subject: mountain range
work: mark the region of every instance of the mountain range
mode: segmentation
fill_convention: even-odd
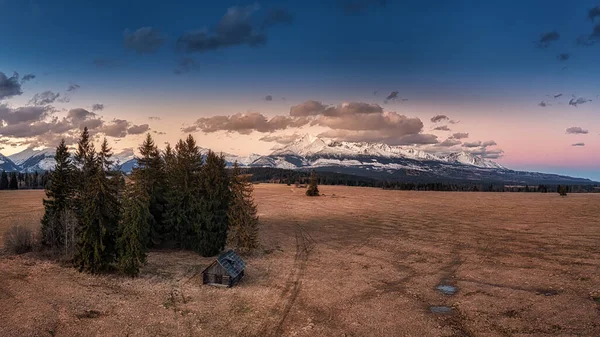
[[[307,135],[266,155],[253,154],[248,156],[241,156],[223,153],[229,167],[236,161],[241,167],[263,167],[294,170],[305,170],[310,169],[355,175],[383,180],[401,180],[434,182],[439,181],[485,181],[534,184],[542,183],[553,184],[590,184],[595,183],[588,179],[551,174],[511,170],[495,162],[467,152],[457,152],[446,154],[434,154],[413,147],[401,146],[392,146],[380,143],[358,142],[340,142]],[[0,154],[0,170],[27,172],[50,170],[54,165],[55,149],[27,150],[7,157]],[[114,158],[124,172],[131,172],[137,163],[132,151],[117,154]],[[201,154],[205,155],[210,150],[200,147]]]

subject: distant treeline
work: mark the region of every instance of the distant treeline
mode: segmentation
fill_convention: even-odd
[[[49,177],[48,172],[40,172],[26,173],[8,172],[2,171],[0,174],[0,190],[34,189],[43,189],[48,181]]]
[[[501,182],[419,182],[387,181],[354,175],[331,172],[318,171],[318,184],[323,185],[336,185],[353,186],[374,187],[393,190],[441,191],[468,191],[491,192],[539,192],[544,193],[553,192],[557,192],[560,185],[556,184],[551,185],[547,184],[533,185],[518,185]],[[294,185],[298,184],[303,185],[309,183],[310,171],[289,170],[274,168],[243,168],[243,172],[247,174],[252,174],[252,182],[262,182]],[[600,186],[596,185],[567,185],[567,193],[581,193],[600,192]]]

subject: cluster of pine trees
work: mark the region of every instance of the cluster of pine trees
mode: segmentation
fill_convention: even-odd
[[[8,190],[6,189],[14,190],[18,189],[18,177],[16,173],[17,172],[12,172],[8,173],[3,170],[1,174],[0,175],[0,190]]]
[[[136,275],[145,262],[147,249],[169,246],[193,250],[204,256],[214,256],[223,250],[229,237],[229,244],[241,250],[250,250],[258,246],[258,219],[252,197],[251,183],[239,175],[237,169],[233,169],[233,175],[227,170],[224,158],[210,151],[204,159],[192,136],[179,141],[173,149],[169,144],[164,152],[160,151],[149,134],[139,149],[138,164],[129,177],[124,176],[111,162],[111,151],[105,138],[99,151],[96,151],[86,127],[81,136],[75,154],[72,158],[63,140],[57,149],[55,170],[50,173],[49,182],[46,189],[45,214],[42,220],[42,239],[45,244],[72,253],[74,265],[81,271],[99,272],[115,265],[126,274]]]

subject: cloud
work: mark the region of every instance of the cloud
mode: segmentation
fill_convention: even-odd
[[[585,143],[581,142],[577,143],[572,144],[572,146],[576,147],[580,147],[585,146]]]
[[[188,57],[184,57],[180,59],[178,64],[174,71],[174,73],[178,75],[191,72],[197,68],[197,64],[195,60],[195,59]]]
[[[127,129],[127,133],[133,135],[141,134],[147,132],[150,128],[148,124],[144,124],[140,125],[134,125],[130,127]]]
[[[237,114],[229,116],[216,116],[205,118],[200,118],[192,125],[181,129],[186,133],[198,131],[202,131],[206,133],[211,133],[219,131],[234,132],[242,134],[249,134],[254,131],[265,133],[266,132],[272,132],[286,129],[290,127],[298,127],[308,124],[307,118],[298,118],[283,116],[276,116],[269,119],[261,113],[254,112],[243,114]]]
[[[157,120],[155,121],[161,120],[161,118],[156,116],[151,116],[147,118],[150,120]]]
[[[437,115],[433,117],[429,120],[433,123],[437,123],[441,121],[448,120],[449,120],[449,117],[445,115]]]
[[[273,99],[274,98],[270,95],[266,95],[268,96],[265,96],[264,100],[267,101],[272,101]]]
[[[340,141],[367,142],[380,142],[392,145],[421,145],[434,144],[438,143],[437,136],[430,134],[414,134],[400,135],[387,132],[380,132],[372,130],[357,131],[347,130],[330,130],[317,135],[321,137],[333,138]]]
[[[562,53],[557,56],[557,57],[559,61],[565,61],[569,60],[570,56],[570,54],[566,53]]]
[[[387,3],[387,0],[342,0],[341,2],[342,8],[346,14],[360,14],[365,12],[374,7],[385,7]]]
[[[253,27],[252,16],[260,7],[256,4],[244,7],[239,6],[230,7],[214,29],[212,31],[204,30],[200,30],[187,32],[178,38],[177,45],[180,50],[187,52],[205,52],[238,45],[246,45],[253,47],[264,45],[267,39],[266,34]]]
[[[590,99],[588,99],[581,97],[577,98],[573,98],[569,101],[569,105],[576,107],[581,104],[583,104],[593,101]]]
[[[590,34],[589,39],[592,40],[596,40],[594,41],[600,40],[600,23],[594,27],[594,28],[592,33]]]
[[[92,107],[92,111],[97,112],[95,111],[100,111],[104,110],[105,107],[104,104],[93,104]]]
[[[480,141],[476,141],[474,142],[465,142],[463,145],[463,147],[470,148],[480,147],[482,144],[482,142]]]
[[[152,27],[142,27],[133,32],[127,29],[123,32],[124,40],[124,44],[125,48],[132,50],[139,54],[154,53],[166,42],[167,38],[166,36],[156,29]]]
[[[81,87],[80,85],[71,83],[68,87],[67,90],[67,92],[74,92],[80,89]]]
[[[273,8],[268,11],[262,23],[262,27],[263,29],[271,27],[280,24],[289,24],[293,23],[294,19],[294,14],[286,9],[280,8]]]
[[[539,40],[538,40],[537,44],[539,48],[545,48],[549,46],[551,42],[552,42],[556,41],[560,39],[560,34],[555,31],[551,31],[553,32],[548,32],[541,35]]]
[[[29,103],[37,106],[41,106],[50,104],[56,101],[60,95],[59,93],[55,93],[51,91],[44,91],[44,92],[36,94],[33,97],[29,102]]]
[[[50,113],[50,108],[45,106],[35,106],[21,107],[14,109],[0,103],[0,130],[2,129],[2,124],[4,123],[8,125],[8,126],[16,124],[25,123],[31,123],[43,120]],[[0,131],[0,133],[5,136],[7,136],[4,134]]]
[[[32,80],[37,76],[33,74],[28,74],[24,76],[21,79],[21,84],[25,83]]]
[[[111,123],[103,126],[99,131],[99,132],[103,133],[107,136],[118,138],[122,138],[127,135],[127,131],[130,125],[128,121],[120,119],[114,119]]]
[[[310,100],[290,108],[290,115],[295,117],[302,116],[309,116],[321,114],[328,107],[319,101]]]
[[[469,151],[471,154],[479,156],[486,159],[497,159],[503,157],[504,153],[504,151],[500,149],[490,150],[489,150],[485,148],[480,148],[473,150]]]
[[[486,141],[482,143],[482,147],[486,147],[495,146],[498,144],[495,141],[491,140],[490,141]]]
[[[286,145],[293,142],[297,140],[302,137],[298,134],[294,134],[290,135],[269,135],[261,137],[259,140],[265,142],[275,142],[279,144]]]
[[[436,144],[436,146],[441,147],[450,147],[454,146],[459,145],[462,143],[460,140],[452,139],[453,138],[449,138],[440,143]]]
[[[441,126],[434,128],[434,130],[439,131],[451,131],[451,129],[447,126],[443,125],[445,126]]]
[[[588,130],[583,129],[580,127],[570,127],[566,129],[566,133],[569,134],[587,134],[589,133]]]
[[[592,46],[597,42],[593,40],[592,40],[589,35],[580,35],[576,40],[576,44],[579,46],[586,47]]]
[[[393,91],[386,97],[385,102],[386,104],[388,101],[395,100],[398,98],[398,93],[400,92],[396,91]]]
[[[600,6],[598,6],[591,8],[588,12],[588,18],[592,21],[596,20],[595,19],[595,17],[600,16]]]
[[[167,133],[160,131],[158,131],[154,130],[153,133],[160,135],[164,135]]]
[[[465,139],[469,137],[469,133],[465,133],[457,132],[459,133],[455,133],[449,138],[456,139]]]
[[[12,77],[8,77],[2,72],[0,72],[0,100],[17,96],[21,95],[23,93],[21,89],[21,84],[19,80],[19,74],[15,72]]]

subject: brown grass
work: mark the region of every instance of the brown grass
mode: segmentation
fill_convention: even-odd
[[[261,242],[265,252],[247,258],[247,276],[239,286],[229,289],[202,286],[198,273],[211,261],[189,252],[152,252],[140,278],[134,280],[115,276],[90,276],[53,263],[36,259],[34,254],[0,259],[0,336],[54,335],[59,336],[233,336],[600,336],[600,195],[574,194],[562,199],[558,194],[414,192],[384,191],[376,189],[321,186],[322,197],[306,197],[303,190],[288,186],[259,184],[255,190],[261,224]],[[40,207],[42,194],[34,192],[10,192],[12,197],[0,200],[3,207],[17,199]],[[458,292],[450,297],[434,289],[441,283],[457,286]],[[429,306],[448,306],[454,308],[451,314],[432,314]]]

